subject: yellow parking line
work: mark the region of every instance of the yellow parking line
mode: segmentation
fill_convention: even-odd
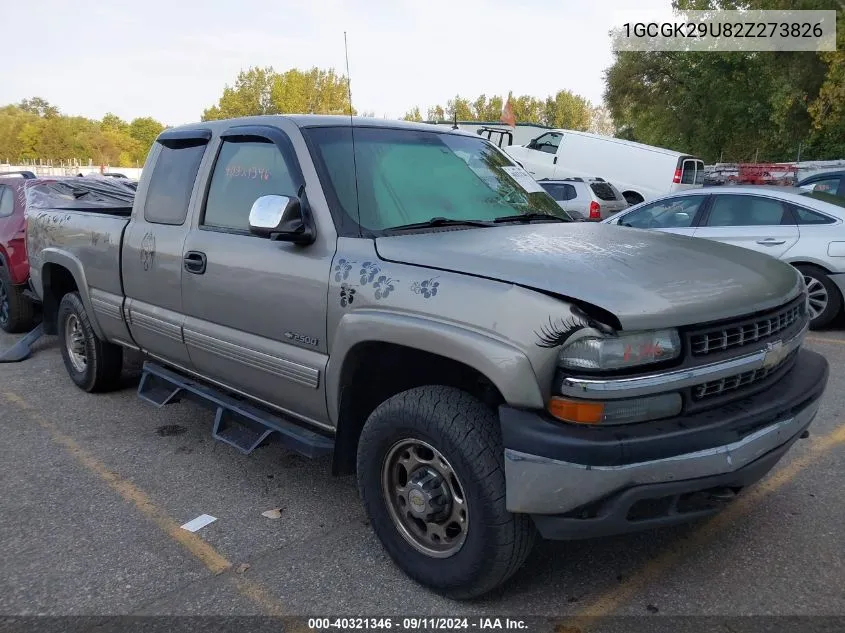
[[[845,340],[841,339],[837,339],[820,337],[811,337],[809,336],[804,339],[809,342],[824,344],[827,343],[832,343],[841,345],[845,345]]]
[[[125,500],[131,504],[173,540],[186,549],[210,571],[216,575],[231,569],[232,563],[196,534],[182,529],[179,523],[167,515],[165,511],[156,505],[145,492],[132,483],[122,478],[108,468],[75,440],[61,431],[57,425],[41,416],[29,403],[15,393],[5,391],[3,395],[6,401],[20,409],[34,422],[47,432],[55,443],[63,447],[87,470],[102,480]],[[269,615],[280,616],[285,614],[285,609],[259,584],[241,576],[237,576],[232,579],[240,594],[257,605]]]
[[[722,512],[711,519],[691,534],[689,538],[672,544],[655,558],[649,561],[627,579],[623,584],[600,595],[576,613],[572,619],[566,621],[560,630],[586,631],[591,624],[590,619],[612,615],[619,607],[628,602],[639,592],[670,570],[685,554],[703,547],[721,530],[738,519],[766,497],[791,481],[803,470],[839,444],[845,443],[845,423],[829,434],[813,439],[807,451],[759,483]]]

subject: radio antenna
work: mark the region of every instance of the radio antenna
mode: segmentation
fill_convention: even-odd
[[[351,76],[349,62],[347,39],[347,34],[344,30],[344,46],[347,75],[347,87],[349,107],[351,142],[352,150],[353,170],[355,185],[357,214],[358,216],[358,225],[359,237],[362,231],[360,220],[360,201],[358,183],[357,160],[357,156],[355,148],[355,143],[354,120],[352,103],[351,82]]]

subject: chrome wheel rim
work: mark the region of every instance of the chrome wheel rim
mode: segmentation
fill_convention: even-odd
[[[85,342],[85,337],[78,317],[74,314],[70,314],[65,323],[65,344],[69,359],[75,370],[79,372],[85,372],[87,365],[87,356]]]
[[[388,452],[382,467],[382,491],[394,524],[405,540],[419,552],[434,558],[447,558],[456,554],[465,542],[470,518],[463,487],[451,465],[439,451],[423,440],[407,439],[394,444]]]
[[[0,325],[5,325],[8,323],[10,310],[9,298],[5,283],[0,279]]]
[[[827,307],[829,299],[828,293],[821,281],[816,278],[804,274],[804,280],[807,287],[808,297],[808,302],[811,319],[814,319],[821,315]]]

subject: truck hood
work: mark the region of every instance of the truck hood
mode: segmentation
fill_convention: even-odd
[[[545,223],[429,232],[376,238],[378,256],[388,261],[492,279],[555,294],[597,306],[615,315],[625,331],[686,325],[730,318],[776,307],[798,295],[803,287],[793,267],[765,254],[709,240],[659,232],[594,223]]]

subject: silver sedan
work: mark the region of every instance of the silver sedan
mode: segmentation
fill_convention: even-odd
[[[845,289],[845,199],[828,194],[789,187],[753,186],[727,186],[686,190],[633,206],[607,219],[602,222],[644,229],[652,229],[719,241],[765,253],[792,264],[802,272],[808,288],[813,330],[827,325],[842,312]]]

